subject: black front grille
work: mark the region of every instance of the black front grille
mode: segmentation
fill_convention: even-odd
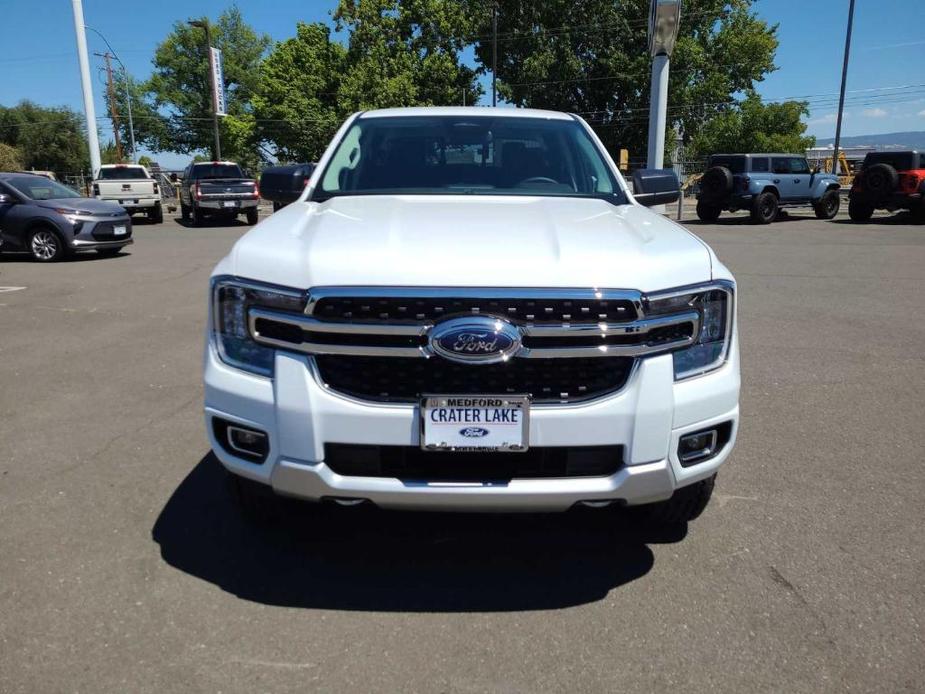
[[[537,359],[516,358],[503,363],[465,365],[440,358],[368,357],[332,355],[320,355],[315,357],[322,381],[336,391],[362,399],[382,402],[415,403],[425,394],[528,394],[538,403],[572,403],[590,399],[622,389],[629,375],[634,359],[623,357],[559,358]]]
[[[325,444],[325,464],[336,473],[345,476],[383,477],[412,480],[443,481],[500,482],[518,479],[589,477],[611,476],[623,466],[623,446],[556,447],[532,448],[520,453],[501,452],[428,452],[415,447],[338,444]]]
[[[634,320],[638,317],[633,301],[626,299],[561,299],[524,298],[510,299],[488,298],[379,298],[357,297],[327,297],[319,300],[313,310],[313,316],[322,320],[364,322],[434,321],[454,315],[488,314],[507,318],[513,322],[556,323],[620,322]]]

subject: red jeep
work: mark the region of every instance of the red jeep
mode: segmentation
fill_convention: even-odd
[[[892,211],[905,208],[910,211],[917,222],[925,224],[925,153],[916,151],[895,151],[867,153],[860,172],[855,176],[849,195],[849,217],[856,222],[867,222],[877,208]]]

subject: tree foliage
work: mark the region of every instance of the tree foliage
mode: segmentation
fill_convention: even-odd
[[[186,153],[211,149],[213,141],[208,54],[203,29],[177,21],[169,35],[156,49],[154,60],[154,73],[145,85],[146,99],[136,135],[149,149]],[[227,117],[219,119],[223,157],[252,163],[256,156],[256,144],[251,101],[259,86],[259,66],[271,41],[267,35],[259,35],[245,22],[239,9],[233,6],[220,15],[216,23],[210,23],[212,45],[222,50]]]
[[[385,107],[460,104],[464,93],[471,104],[481,95],[476,69],[462,64],[460,57],[473,23],[464,4],[453,0],[341,0],[333,15],[336,30],[347,34],[346,46],[332,39],[330,29],[322,24],[298,24],[295,37],[277,44],[262,65],[260,92],[253,98],[260,136],[275,147],[276,155],[284,159],[308,161],[317,159],[344,118],[354,111]]]
[[[23,101],[12,107],[0,107],[0,142],[16,148],[21,154],[22,168],[53,171],[59,175],[72,174],[89,169],[89,161],[82,116],[67,107],[46,108],[28,101]]]
[[[650,0],[546,0],[537,3],[526,0],[499,0],[498,82],[500,95],[517,106],[546,108],[576,112],[587,118],[609,148],[627,147],[634,159],[644,157],[647,139],[651,60],[648,51],[647,23]],[[752,11],[752,0],[684,0],[679,37],[670,63],[668,127],[681,130],[687,142],[716,115],[736,108],[734,94],[748,90],[775,68],[773,60],[777,45],[777,26],[769,26]],[[472,14],[480,17],[476,48],[477,59],[486,69],[492,65],[490,3],[469,0]]]
[[[22,152],[17,148],[5,143],[0,142],[0,171],[17,171],[24,169]]]
[[[254,111],[259,121],[257,130],[262,140],[274,143],[277,157],[283,160],[300,161],[316,161],[345,115],[338,102],[338,94],[346,60],[346,48],[331,40],[329,27],[319,23],[312,24],[298,23],[295,37],[277,44],[262,65],[259,91],[254,98]]]
[[[806,126],[800,118],[809,113],[807,102],[762,103],[757,94],[751,92],[738,108],[726,110],[708,121],[692,139],[690,150],[693,156],[704,157],[715,152],[802,152],[815,144],[815,137],[805,135]]]

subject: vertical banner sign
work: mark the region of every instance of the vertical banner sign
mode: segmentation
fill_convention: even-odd
[[[216,115],[221,116],[226,116],[226,102],[224,86],[222,59],[222,51],[210,46],[210,58],[212,62],[212,72],[213,82],[212,86],[213,100]]]

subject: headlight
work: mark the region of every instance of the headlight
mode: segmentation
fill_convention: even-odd
[[[257,306],[295,312],[303,311],[305,304],[305,294],[296,290],[262,285],[232,278],[214,278],[212,282],[212,316],[211,331],[220,359],[230,365],[262,376],[272,376],[275,350],[256,343],[250,336],[247,317],[248,309],[252,306]]]
[[[646,315],[670,314],[693,308],[701,313],[700,329],[694,345],[673,352],[675,380],[680,380],[705,373],[720,367],[726,360],[732,335],[732,320],[734,312],[734,286],[729,281],[647,298]]]

